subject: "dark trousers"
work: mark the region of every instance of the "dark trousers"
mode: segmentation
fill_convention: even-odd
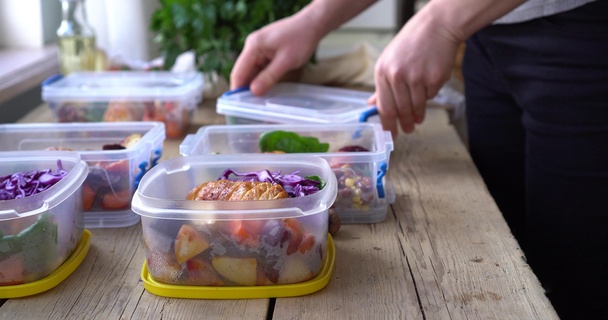
[[[600,0],[567,12],[516,24],[488,26],[468,40],[463,63],[470,153],[488,188],[525,253],[528,262],[547,291],[547,295],[562,319],[589,319],[608,318],[605,306],[608,301],[608,1]]]

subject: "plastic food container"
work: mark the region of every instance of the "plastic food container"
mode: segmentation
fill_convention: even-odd
[[[136,224],[140,221],[139,216],[133,213],[130,207],[132,195],[145,172],[155,165],[162,155],[165,132],[164,124],[160,122],[99,122],[95,123],[50,123],[8,124],[0,125],[0,151],[42,151],[52,149],[76,151],[89,166],[89,173],[83,184],[85,228],[93,228],[124,227]],[[104,146],[113,150],[103,150]]]
[[[314,152],[309,154],[321,157],[327,160],[336,176],[338,183],[338,196],[332,208],[341,218],[342,223],[373,223],[383,221],[386,217],[390,203],[394,202],[395,196],[393,186],[386,177],[389,165],[390,155],[393,149],[393,142],[390,132],[384,131],[379,123],[346,123],[329,126],[317,124],[280,124],[225,126],[206,126],[201,128],[194,134],[187,135],[180,147],[180,154],[184,156],[207,154],[251,154],[275,150],[272,145],[262,146],[263,140],[262,135],[274,132],[294,133],[301,137],[317,138],[318,142],[328,144],[326,152]],[[267,141],[273,141],[278,145],[290,140],[279,140],[279,138],[290,138],[284,135],[277,135]],[[268,157],[282,157],[286,154],[267,154]]]
[[[279,83],[263,96],[255,96],[247,87],[227,92],[217,99],[216,111],[226,117],[227,124],[271,124],[304,123],[328,124],[365,122],[370,118],[370,122],[377,122],[379,118],[371,116],[377,115],[377,109],[367,104],[367,100],[372,93],[360,91],[296,83]]]
[[[46,277],[63,264],[73,251],[83,235],[82,185],[88,173],[88,167],[76,152],[49,152],[44,153],[38,152],[0,152],[0,177],[4,177],[15,173],[50,169],[54,171],[60,169],[58,161],[63,169],[67,171],[67,175],[51,187],[41,192],[26,197],[0,201],[0,286],[15,286],[34,282]]]
[[[166,71],[108,71],[106,72],[82,72],[71,74],[65,77],[55,76],[48,79],[42,84],[42,97],[53,112],[58,122],[106,122],[129,121],[159,121],[164,123],[168,138],[179,138],[187,131],[192,117],[202,99],[204,81],[201,73],[196,72],[174,73]]]
[[[311,280],[320,272],[327,254],[329,209],[336,197],[336,179],[327,162],[319,157],[295,155],[279,159],[265,155],[251,155],[245,159],[240,155],[203,155],[170,159],[162,162],[147,173],[142,180],[132,202],[133,211],[141,215],[147,266],[147,271],[154,280],[162,284],[210,287],[234,287],[245,288],[302,283]],[[268,170],[288,174],[298,171],[300,176],[316,175],[326,183],[323,189],[313,194],[301,197],[274,200],[244,201],[201,201],[185,200],[190,190],[203,183],[217,180],[226,168],[244,172]]]

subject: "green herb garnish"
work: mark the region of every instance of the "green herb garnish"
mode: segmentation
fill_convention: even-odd
[[[259,147],[262,152],[266,152],[281,151],[287,153],[306,153],[327,152],[329,149],[329,143],[322,143],[315,137],[311,137],[301,136],[293,132],[277,130],[263,133],[260,137],[259,142]]]

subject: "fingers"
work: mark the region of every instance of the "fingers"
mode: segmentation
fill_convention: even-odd
[[[423,122],[425,112],[426,100],[426,90],[424,86],[420,85],[412,85],[410,88],[410,99],[413,118],[414,123],[419,124]]]
[[[259,62],[260,58],[256,52],[256,49],[251,46],[246,45],[242,52],[238,57],[232,70],[230,76],[230,84],[231,90],[245,86],[249,85],[254,77],[259,71]]]
[[[376,82],[376,92],[368,99],[368,103],[377,103],[379,110],[382,124],[385,129],[391,131],[394,137],[397,132],[397,121],[404,133],[409,133],[413,132],[416,124],[420,124],[424,119],[427,95],[427,90],[424,85],[414,84],[409,85],[404,81],[400,79],[388,79],[379,75]]]
[[[276,55],[265,68],[261,70],[257,76],[252,81],[250,86],[250,90],[256,95],[263,95],[272,87],[290,70],[291,70],[294,64],[289,57],[281,53],[277,53]]]
[[[381,121],[383,128],[391,132],[393,136],[396,136],[398,132],[397,122],[396,121],[398,116],[400,116],[388,82],[382,76],[376,80],[376,91],[375,95],[377,98],[377,103]]]

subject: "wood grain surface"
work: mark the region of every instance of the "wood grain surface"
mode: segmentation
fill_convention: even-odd
[[[144,253],[140,226],[111,229],[91,229],[92,236],[90,251],[78,269],[57,287],[35,296],[7,300],[0,308],[0,319],[366,319],[559,319],[483,183],[463,143],[449,121],[446,110],[432,108],[427,110],[426,121],[411,135],[400,134],[395,142],[395,149],[391,156],[388,177],[395,187],[396,199],[390,208],[387,219],[381,223],[344,225],[334,239],[336,247],[336,261],[331,280],[326,287],[317,292],[299,297],[270,299],[212,300],[176,299],[159,297],[146,291],[140,279]],[[202,103],[192,122],[191,132],[195,132],[200,126],[225,123],[224,117],[215,114],[215,101],[209,100]],[[50,122],[54,119],[44,104],[24,117],[21,122]],[[180,139],[166,140],[163,159],[177,157]]]

